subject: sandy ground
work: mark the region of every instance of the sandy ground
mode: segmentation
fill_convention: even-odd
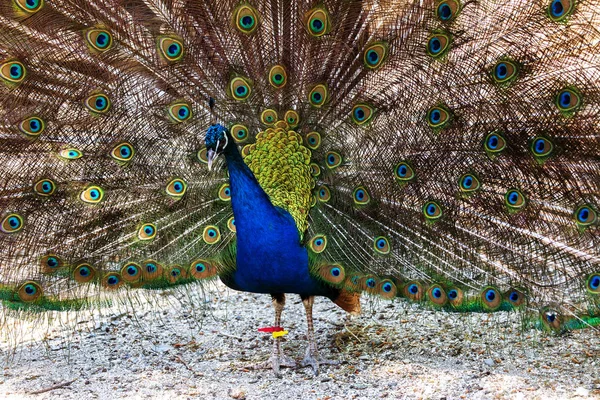
[[[166,297],[161,308],[149,304],[135,305],[138,310],[135,314],[115,308],[92,314],[72,328],[54,324],[41,323],[26,332],[43,339],[19,344],[16,348],[11,342],[18,340],[13,333],[0,346],[3,368],[0,374],[0,398],[13,399],[231,399],[459,399],[527,399],[600,398],[600,333],[592,330],[556,337],[533,331],[521,331],[518,314],[460,315],[433,311],[404,301],[380,302],[364,299],[362,316],[350,318],[327,299],[318,299],[315,305],[315,330],[324,357],[343,361],[339,366],[324,366],[317,377],[308,369],[284,369],[282,378],[276,378],[270,370],[254,370],[250,367],[267,358],[272,347],[270,335],[257,332],[257,328],[272,325],[272,310],[269,296],[234,292],[220,288],[218,297],[213,293],[206,299],[200,295]],[[301,360],[306,344],[306,324],[302,304],[296,296],[288,297],[283,324],[289,332],[282,343],[286,354]],[[203,318],[196,312],[203,301],[210,312]]]

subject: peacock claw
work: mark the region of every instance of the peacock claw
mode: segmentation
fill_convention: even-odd
[[[319,373],[319,365],[339,365],[341,362],[338,360],[330,360],[321,358],[318,352],[311,350],[310,345],[306,351],[305,356],[301,364],[301,367],[307,367],[311,366],[316,377]]]
[[[258,364],[252,367],[252,369],[273,369],[275,375],[279,377],[281,375],[280,370],[281,367],[290,368],[296,368],[297,366],[296,362],[291,358],[286,356],[280,355],[280,356],[273,354],[268,360]]]

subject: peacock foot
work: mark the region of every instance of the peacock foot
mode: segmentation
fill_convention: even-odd
[[[268,360],[258,364],[252,367],[252,369],[273,369],[275,375],[279,377],[281,376],[280,369],[281,367],[292,368],[296,368],[296,362],[292,358],[282,355],[272,354]]]
[[[301,367],[306,367],[311,366],[316,377],[319,372],[319,367],[322,365],[339,365],[341,362],[338,360],[330,360],[321,358],[317,350],[315,349],[311,349],[311,346],[308,346],[306,351],[305,356],[301,364]]]

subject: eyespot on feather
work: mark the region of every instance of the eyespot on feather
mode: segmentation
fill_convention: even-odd
[[[491,70],[491,75],[495,83],[503,85],[509,85],[515,81],[518,77],[519,72],[520,68],[518,64],[512,60],[508,59],[499,59],[494,65]]]
[[[180,266],[178,265],[174,265],[165,269],[164,274],[165,278],[172,284],[176,284],[178,282],[182,280],[187,279],[188,276],[187,271]]]
[[[309,133],[306,136],[305,142],[308,148],[312,150],[315,150],[320,146],[321,142],[321,136],[318,132],[314,131]]]
[[[142,277],[144,281],[152,281],[159,278],[163,275],[163,268],[161,264],[154,260],[150,259],[143,262],[142,267]]]
[[[361,126],[366,124],[371,121],[374,114],[374,109],[369,105],[365,103],[361,103],[355,105],[352,110],[352,119],[357,125]]]
[[[27,72],[24,64],[19,61],[15,60],[11,60],[0,64],[0,76],[7,84],[11,85],[15,85],[20,83],[26,78]]]
[[[585,204],[575,209],[574,215],[575,221],[580,228],[586,228],[597,223],[598,219],[598,215],[594,208],[591,205]]]
[[[219,199],[223,201],[230,201],[231,199],[231,191],[230,186],[228,183],[224,183],[219,189],[218,194]]]
[[[275,65],[270,69],[269,74],[269,83],[274,87],[278,89],[284,87],[287,82],[287,74],[285,68],[281,65]]]
[[[80,193],[80,200],[86,203],[91,204],[96,204],[102,201],[104,195],[104,191],[98,186],[94,185],[87,188]]]
[[[385,255],[389,254],[391,249],[390,245],[389,240],[387,237],[383,236],[379,236],[375,238],[373,243],[373,247],[376,252],[380,254]]]
[[[305,14],[305,20],[306,28],[309,34],[315,37],[320,37],[330,32],[331,27],[331,23],[329,13],[325,8],[321,7],[317,7],[312,9]]]
[[[436,17],[443,22],[450,22],[454,20],[459,13],[461,9],[461,5],[459,1],[455,0],[445,0],[438,3],[435,10]]]
[[[44,197],[48,197],[55,193],[56,189],[56,184],[53,180],[45,178],[35,182],[33,188],[34,192],[40,196]]]
[[[426,47],[426,51],[428,55],[436,59],[440,58],[447,54],[450,48],[452,41],[452,37],[449,33],[440,31],[439,32],[435,32],[428,38]]]
[[[154,239],[157,233],[157,230],[155,225],[150,223],[146,223],[140,226],[137,235],[139,240],[146,241]]]
[[[111,33],[107,30],[103,28],[93,28],[86,31],[84,36],[87,43],[92,50],[99,52],[104,52],[108,50],[112,47],[113,43],[113,38]]]
[[[526,298],[525,294],[521,291],[517,289],[512,288],[505,292],[504,297],[510,304],[516,308],[518,308],[525,304],[526,304]]]
[[[344,281],[346,277],[345,270],[341,265],[337,264],[323,264],[319,269],[319,276],[326,282],[338,288]]]
[[[495,288],[491,286],[487,286],[481,291],[480,296],[480,300],[482,305],[488,310],[492,311],[496,310],[501,306],[503,299],[500,291]]]
[[[235,233],[236,231],[235,220],[233,216],[228,219],[227,224],[228,228],[230,231]]]
[[[44,5],[44,0],[14,0],[14,2],[18,9],[22,11],[26,14],[32,15],[33,14],[39,11]]]
[[[555,22],[564,22],[571,16],[575,9],[576,0],[550,0],[547,10],[547,14],[550,19]]]
[[[317,235],[313,237],[310,241],[309,246],[310,250],[315,253],[322,253],[326,248],[327,244],[327,240],[326,236],[321,234],[317,234]]]
[[[33,138],[37,137],[44,131],[46,126],[44,120],[36,116],[32,116],[22,121],[19,125],[19,130],[24,134],[29,137]]]
[[[396,179],[401,183],[405,183],[415,179],[416,175],[412,167],[407,162],[403,161],[395,166],[394,172]]]
[[[328,151],[325,158],[326,164],[329,169],[333,169],[336,168],[342,164],[343,159],[341,155],[337,152],[335,151]]]
[[[135,153],[133,146],[127,142],[122,142],[114,147],[110,154],[112,158],[119,162],[124,163],[130,161],[133,157]]]
[[[58,153],[58,156],[64,160],[75,160],[81,158],[84,154],[79,150],[75,148],[67,148],[62,150]]]
[[[300,121],[300,119],[299,115],[296,111],[292,110],[288,110],[285,114],[285,119],[286,123],[290,126],[288,127],[292,129],[296,128]]]
[[[462,175],[459,179],[459,188],[461,192],[466,194],[471,193],[477,191],[481,188],[481,184],[479,180],[476,175],[469,173]]]
[[[380,281],[378,277],[374,275],[370,274],[364,276],[360,278],[359,284],[362,290],[365,291],[370,294],[379,294],[377,288]]]
[[[107,272],[103,277],[101,283],[104,288],[110,290],[115,290],[119,288],[123,285],[124,282],[119,272]]]
[[[589,275],[586,280],[586,288],[588,292],[595,295],[599,295],[600,293],[600,272],[596,272]]]
[[[168,183],[165,190],[166,194],[174,198],[181,198],[185,193],[187,189],[187,184],[184,180],[179,178],[175,178]]]
[[[544,327],[549,330],[557,332],[562,330],[563,317],[561,313],[552,307],[547,306],[540,309],[540,319]]]
[[[494,131],[487,134],[484,140],[484,148],[487,153],[493,155],[497,154],[503,151],[506,147],[506,141],[503,134],[498,131]]]
[[[433,201],[428,201],[430,202],[425,203],[422,210],[425,217],[428,221],[435,221],[443,217],[443,211],[441,207],[437,202]]]
[[[204,164],[208,164],[207,149],[206,147],[202,147],[197,153],[197,160]]]
[[[179,61],[183,58],[184,54],[184,48],[182,40],[174,37],[168,36],[161,36],[158,38],[157,45],[159,54],[163,59],[169,63],[173,63]]]
[[[403,296],[411,300],[415,301],[419,301],[423,299],[424,293],[423,287],[421,283],[417,281],[408,281],[404,286],[402,290]]]
[[[504,202],[507,207],[512,211],[517,211],[523,208],[527,204],[527,200],[523,193],[517,189],[513,188],[507,191],[504,197]]]
[[[464,298],[464,294],[463,290],[455,287],[451,287],[447,292],[447,297],[449,301],[450,304],[455,307],[461,306],[463,302]]]
[[[365,49],[363,58],[365,66],[370,69],[378,69],[383,64],[387,57],[388,53],[388,47],[387,43],[381,42],[377,42],[370,45]]]
[[[53,254],[48,254],[40,258],[40,262],[41,272],[45,274],[50,274],[54,273],[64,266],[63,260],[59,257]]]
[[[236,142],[237,143],[241,143],[245,141],[248,137],[248,129],[245,125],[239,124],[235,124],[231,127],[230,131],[232,136]]]
[[[377,284],[376,291],[377,295],[383,298],[388,299],[394,299],[397,295],[397,288],[393,281],[389,279],[383,279]]]
[[[427,296],[431,303],[437,306],[442,307],[446,305],[448,301],[448,297],[443,287],[438,284],[434,284],[429,287],[427,292]]]
[[[353,195],[353,200],[355,205],[362,206],[369,204],[371,198],[366,188],[362,186],[361,186],[354,188]]]
[[[317,197],[319,201],[324,202],[328,202],[332,196],[328,187],[324,185],[321,185],[318,189],[317,193]]]
[[[247,78],[238,76],[231,79],[229,86],[229,91],[234,100],[241,101],[248,99],[251,94],[252,90],[250,82]]]
[[[582,100],[583,97],[581,93],[577,88],[573,87],[566,87],[559,91],[555,99],[555,105],[559,110],[565,117],[569,117],[573,115],[581,109],[583,103]]]
[[[197,259],[191,263],[190,269],[190,273],[192,277],[199,280],[206,279],[212,277],[216,275],[216,269],[208,260],[202,259]]]
[[[320,108],[327,102],[328,98],[328,87],[324,84],[317,84],[309,91],[308,96],[308,100],[311,105],[316,108]]]
[[[531,142],[530,149],[533,154],[536,158],[546,158],[550,156],[554,149],[554,145],[550,140],[546,138],[541,136],[536,136]]]
[[[344,289],[345,289],[351,292],[359,292],[363,290],[365,290],[364,289],[361,282],[364,275],[359,273],[354,273],[348,274],[347,272],[346,277],[346,278],[343,284]]]
[[[243,4],[234,10],[233,15],[234,24],[239,31],[245,34],[249,34],[254,32],[257,27],[259,22],[258,13],[256,9],[247,4]]]
[[[278,118],[277,113],[275,110],[271,109],[265,109],[261,114],[261,122],[267,126],[271,126],[277,122]]]
[[[319,165],[313,162],[310,165],[311,175],[316,178],[316,177],[320,176],[321,172]]]
[[[94,115],[101,115],[107,113],[110,109],[111,103],[107,95],[103,93],[97,93],[89,96],[85,99],[84,104],[87,109]]]
[[[215,244],[220,241],[221,235],[218,227],[213,225],[209,225],[204,228],[203,233],[203,238],[204,242],[210,245]]]
[[[19,288],[17,292],[19,299],[24,302],[29,303],[33,302],[39,299],[43,295],[43,291],[41,286],[37,282],[31,281],[25,281]]]
[[[169,117],[172,121],[176,123],[180,123],[190,119],[192,116],[192,112],[190,104],[186,102],[177,102],[168,106],[167,111]]]
[[[80,283],[86,283],[90,282],[95,278],[96,274],[96,269],[88,263],[81,263],[76,266],[74,270],[72,275],[74,280]]]
[[[427,113],[427,122],[429,126],[437,131],[442,129],[449,125],[452,115],[451,111],[445,105],[441,105],[430,108]]]
[[[120,275],[123,281],[129,283],[137,282],[141,279],[142,275],[142,269],[140,265],[136,263],[132,262],[128,262],[122,267],[120,271]]]

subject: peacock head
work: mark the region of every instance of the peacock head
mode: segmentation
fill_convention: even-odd
[[[206,134],[205,141],[207,151],[208,167],[210,171],[213,161],[222,153],[229,143],[228,134],[227,129],[223,126],[219,124],[212,124],[208,129]]]

